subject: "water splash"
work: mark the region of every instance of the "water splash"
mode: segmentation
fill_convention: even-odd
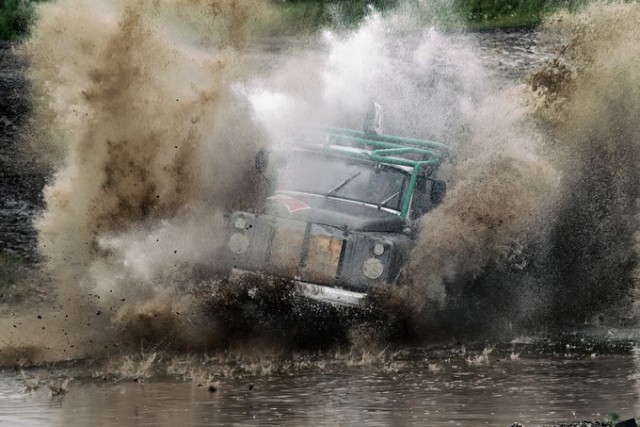
[[[613,317],[629,318],[635,315],[629,307],[631,294],[637,281],[637,206],[639,182],[638,168],[640,157],[640,128],[636,119],[639,112],[638,93],[640,51],[638,47],[640,32],[631,23],[640,16],[638,4],[608,3],[595,3],[577,15],[563,14],[550,18],[545,25],[546,31],[560,41],[557,57],[531,77],[531,85],[535,92],[533,113],[543,123],[549,134],[549,158],[564,172],[560,208],[554,224],[553,239],[549,254],[549,279],[558,290],[553,309],[566,318],[590,318],[607,313],[607,307],[617,307]]]
[[[241,88],[246,78],[242,53],[254,19],[262,11],[261,1],[224,1],[117,2],[65,0],[40,6],[33,36],[25,47],[31,63],[30,75],[34,88],[34,116],[30,142],[55,171],[45,190],[46,209],[37,222],[40,248],[58,289],[60,307],[55,310],[76,321],[74,348],[98,335],[84,319],[102,313],[102,340],[107,346],[122,333],[135,337],[155,335],[161,341],[195,336],[201,330],[185,305],[192,304],[183,288],[191,279],[194,264],[211,264],[224,227],[223,212],[252,203],[260,189],[252,174],[255,154],[266,141],[252,118],[250,106]],[[41,341],[69,341],[64,325],[57,325],[61,335],[48,331]],[[181,331],[171,335],[170,325]]]
[[[33,144],[56,172],[45,190],[47,209],[37,223],[42,251],[60,289],[55,320],[45,334],[32,327],[36,341],[22,342],[12,333],[4,342],[47,350],[30,358],[42,360],[111,352],[117,343],[146,343],[180,349],[208,349],[225,340],[218,336],[226,324],[211,324],[190,288],[202,286],[215,291],[216,285],[195,279],[194,264],[215,265],[214,251],[221,242],[225,211],[252,205],[262,191],[253,171],[255,154],[265,143],[284,144],[294,129],[310,121],[358,128],[371,100],[384,104],[389,133],[439,140],[451,145],[456,156],[441,171],[451,190],[444,204],[421,219],[419,239],[400,291],[393,289],[385,297],[389,312],[410,312],[416,327],[453,308],[476,316],[487,302],[512,305],[513,320],[565,309],[570,316],[579,304],[615,303],[635,274],[637,134],[635,97],[636,84],[636,31],[623,23],[639,13],[634,5],[595,5],[583,14],[550,21],[546,31],[559,31],[570,41],[552,64],[532,76],[529,87],[507,84],[484,67],[467,38],[413,25],[411,33],[405,30],[413,18],[402,13],[371,14],[357,30],[347,33],[327,31],[262,69],[243,47],[262,8],[260,1],[222,1],[120,2],[64,0],[42,6],[33,38],[28,45],[35,91]],[[381,345],[365,328],[346,335],[363,359],[382,354]],[[243,303],[234,293],[221,296],[216,307]],[[479,289],[494,289],[493,294],[476,299]],[[586,289],[592,300],[579,298]],[[565,299],[555,290],[567,288]]]
[[[385,105],[389,132],[439,140],[452,144],[459,160],[443,170],[453,189],[446,204],[424,219],[412,265],[430,265],[431,269],[409,268],[408,274],[415,315],[425,317],[424,306],[445,301],[444,284],[479,274],[493,262],[506,262],[541,222],[555,190],[554,170],[537,155],[539,140],[528,124],[516,91],[503,91],[483,65],[466,39],[446,35],[432,28],[406,34],[407,16],[372,14],[356,31],[344,34],[327,31],[321,35],[320,48],[308,48],[266,73],[253,72],[242,50],[245,38],[227,27],[237,16],[212,13],[204,2],[172,3],[162,6],[94,3],[89,9],[66,14],[73,1],[43,7],[39,24],[29,47],[33,62],[33,78],[43,99],[36,113],[42,131],[58,149],[57,172],[46,192],[47,208],[38,224],[42,249],[62,286],[62,297],[72,302],[87,291],[96,296],[83,305],[100,307],[117,326],[114,336],[187,344],[181,337],[202,336],[204,319],[175,314],[195,311],[193,298],[182,295],[181,285],[191,286],[193,264],[215,262],[213,256],[223,225],[222,213],[243,204],[250,206],[257,187],[251,181],[252,158],[266,134],[279,143],[300,124],[313,121],[357,128],[372,99]],[[57,31],[64,23],[91,23],[97,15],[103,22],[81,35]],[[250,14],[253,3],[224,1],[215,7],[243,7]],[[195,11],[210,12],[194,22]],[[170,16],[178,9],[180,20]]]
[[[543,152],[546,136],[531,117],[522,86],[510,84],[505,87],[504,81],[486,69],[473,49],[473,38],[445,34],[433,28],[408,34],[395,24],[407,21],[373,14],[355,34],[340,37],[332,34],[326,39],[329,44],[326,63],[320,67],[322,102],[320,110],[333,112],[328,118],[338,125],[358,127],[370,101],[375,100],[384,105],[389,132],[443,141],[453,147],[452,163],[441,168],[441,176],[449,182],[450,193],[443,205],[422,219],[417,244],[406,272],[403,290],[391,289],[379,298],[386,309],[405,314],[409,307],[419,324],[430,324],[445,306],[465,304],[457,298],[461,287],[488,271],[521,267],[528,262],[522,249],[535,242],[544,248],[559,191],[559,173]],[[530,313],[545,304],[544,298],[537,300],[523,296],[522,303]]]

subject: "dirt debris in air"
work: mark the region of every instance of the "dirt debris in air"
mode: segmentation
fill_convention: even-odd
[[[20,306],[1,319],[2,364],[24,365],[101,355],[127,348],[128,343],[150,342],[185,350],[208,343],[207,324],[181,284],[189,284],[192,263],[210,263],[223,222],[222,212],[248,200],[238,200],[237,194],[250,195],[254,181],[245,179],[260,141],[259,130],[249,125],[247,107],[230,89],[226,81],[241,81],[238,54],[244,43],[246,20],[260,12],[260,2],[174,2],[131,5],[127,2],[86,2],[63,1],[42,6],[32,39],[20,48],[30,67],[25,78],[26,66],[2,44],[2,127],[1,173],[14,181],[2,180],[0,204],[9,201],[25,179],[15,161],[19,143],[36,154],[41,185],[24,185],[47,203],[36,222],[39,250],[58,299],[47,300],[36,307]],[[193,34],[168,34],[165,20],[177,11],[207,37],[188,40]],[[33,237],[30,254],[36,254],[32,212],[22,223]],[[1,250],[12,250],[11,243],[3,240]],[[181,101],[166,106],[164,96]],[[81,34],[59,29],[84,28]],[[24,130],[25,142],[18,138],[18,127]],[[41,192],[45,177],[51,170],[45,191]],[[29,199],[20,193],[14,199]],[[183,75],[191,77],[181,85]],[[23,250],[29,246],[16,242]]]
[[[212,2],[192,2],[188,12],[209,35],[205,40],[175,40],[165,29],[164,17],[185,1],[159,4],[62,0],[44,5],[34,38],[26,48],[32,62],[30,74],[39,101],[34,106],[33,144],[39,145],[43,163],[55,170],[44,192],[46,209],[37,222],[40,247],[61,296],[47,307],[27,307],[0,318],[0,366],[31,366],[54,361],[86,358],[103,362],[95,374],[143,383],[146,378],[166,374],[204,384],[203,393],[220,393],[204,352],[225,348],[229,353],[214,355],[233,367],[217,375],[267,375],[331,363],[331,356],[303,353],[281,358],[291,320],[256,317],[239,294],[221,292],[213,302],[203,303],[196,290],[217,288],[215,283],[195,281],[194,262],[211,263],[213,247],[221,242],[225,211],[248,203],[237,194],[259,194],[258,184],[249,179],[253,159],[268,132],[252,117],[251,102],[245,98],[247,75],[238,31],[258,10],[253,2],[241,2],[243,13],[205,13]],[[532,76],[526,96],[519,88],[504,91],[483,85],[490,77],[471,78],[452,64],[450,80],[435,79],[425,97],[442,102],[444,92],[455,106],[440,115],[428,101],[424,110],[404,107],[451,127],[434,130],[434,137],[454,134],[462,160],[452,166],[450,199],[438,210],[423,219],[406,295],[394,293],[389,310],[407,310],[416,328],[449,310],[461,331],[480,324],[487,306],[506,311],[508,321],[547,319],[558,313],[581,321],[626,298],[637,277],[638,130],[637,97],[621,95],[637,91],[640,37],[633,33],[628,47],[616,31],[617,11],[596,9],[594,15],[563,21],[575,40],[548,69]],[[344,341],[325,342],[336,362],[352,366],[371,365],[392,371],[396,363],[377,333],[387,325],[382,323],[346,330]],[[378,43],[389,28],[378,18],[370,20],[355,37],[338,40],[334,51],[345,56],[369,37]],[[430,63],[432,51],[468,53],[431,33],[427,41],[443,49],[419,49],[412,67],[418,70]],[[402,83],[376,94],[391,105],[399,93],[420,93],[414,85]],[[327,62],[328,81],[345,74],[335,54]],[[49,386],[51,393],[63,396],[68,388],[67,378]],[[341,91],[332,87],[330,107],[345,106]],[[613,423],[583,421],[565,426],[609,426]],[[267,294],[285,310],[292,308],[288,299]],[[624,14],[637,18],[640,9],[632,4]],[[207,314],[226,310],[229,316],[212,320]],[[328,337],[339,329],[321,322]],[[395,75],[412,76],[404,69],[390,67]],[[370,55],[383,68],[385,55]],[[357,106],[344,117],[360,116]],[[81,34],[60,30],[81,27]],[[318,331],[310,327],[304,340]],[[585,23],[594,24],[584,36]],[[419,135],[424,129],[406,127]],[[468,359],[472,365],[485,359]]]
[[[260,10],[256,2],[240,2],[242,14],[224,9],[229,1],[216,6],[216,13],[206,13],[212,2],[191,2],[184,15],[209,36],[196,40],[186,33],[173,34],[164,19],[186,2],[127,5],[123,2],[83,2],[64,0],[43,6],[33,38],[25,48],[31,61],[30,76],[34,92],[32,139],[41,162],[55,171],[43,192],[47,207],[36,223],[40,246],[61,298],[46,313],[27,310],[3,320],[1,340],[8,363],[25,364],[79,357],[96,357],[141,342],[186,351],[232,344],[242,327],[253,328],[251,320],[242,324],[234,314],[215,323],[205,316],[204,309],[238,309],[239,295],[220,295],[220,300],[207,305],[193,295],[193,288],[214,283],[194,282],[194,263],[215,264],[214,251],[224,235],[224,211],[251,204],[260,193],[259,183],[251,180],[254,155],[274,131],[255,118],[250,95],[252,70],[244,63],[242,30]],[[622,73],[623,61],[608,62],[614,69],[587,66],[603,60],[603,45],[581,33],[584,17],[564,21],[576,39],[547,70],[532,74],[528,99],[519,88],[501,89],[490,85],[491,77],[471,60],[460,68],[456,55],[474,59],[468,47],[456,45],[434,31],[410,59],[413,71],[396,67],[385,52],[394,52],[380,34],[394,34],[390,25],[377,15],[365,23],[356,35],[335,41],[323,73],[308,74],[326,86],[328,111],[346,111],[344,117],[360,117],[360,98],[330,83],[351,83],[348,78],[360,78],[363,91],[375,78],[389,78],[394,84],[374,94],[408,117],[396,127],[420,134],[433,127],[433,137],[450,138],[461,159],[452,166],[449,198],[439,209],[422,219],[418,245],[409,269],[406,294],[394,293],[390,308],[408,311],[417,328],[450,311],[458,329],[482,324],[486,303],[498,301],[509,325],[523,319],[548,318],[559,312],[582,320],[621,300],[634,284],[636,258],[637,134],[634,96],[621,103],[597,101],[618,99],[624,90],[637,88],[634,72]],[[339,59],[358,49],[382,48],[372,75],[350,75]],[[292,111],[308,111],[297,88],[314,86],[291,80],[289,63],[268,89],[292,102]],[[448,78],[416,83],[414,72],[441,60],[447,65]],[[623,39],[605,32],[615,30],[616,12],[606,9],[595,25],[612,42]],[[278,323],[262,318],[258,325],[277,332],[264,338],[277,343],[286,334]],[[626,55],[626,65],[638,60],[633,46],[614,46]],[[415,94],[415,105],[399,106],[398,94]],[[614,90],[608,83],[613,75],[625,77]],[[435,102],[449,102],[445,112],[438,111]],[[80,34],[60,29],[79,28],[92,28]],[[600,283],[616,283],[615,293]],[[32,321],[40,313],[47,324]],[[562,312],[565,301],[577,302]],[[433,57],[433,50],[452,57]],[[613,121],[616,138],[609,138]],[[586,179],[595,170],[598,179]]]

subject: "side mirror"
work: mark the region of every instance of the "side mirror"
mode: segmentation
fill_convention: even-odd
[[[435,206],[439,205],[444,199],[446,195],[446,190],[447,186],[445,181],[437,180],[433,180],[432,183],[430,195],[430,199],[431,203]]]

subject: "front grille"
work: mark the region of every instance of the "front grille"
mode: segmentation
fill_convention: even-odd
[[[325,234],[314,234],[322,231],[319,225],[308,225],[305,230],[282,227],[275,227],[271,245],[270,263],[273,273],[285,277],[298,277],[306,281],[320,283],[332,283],[336,278],[344,241]]]
[[[307,281],[314,282],[332,282],[336,279],[338,266],[342,249],[343,241],[329,236],[321,235],[312,235],[309,239],[306,261],[302,274],[302,278]]]

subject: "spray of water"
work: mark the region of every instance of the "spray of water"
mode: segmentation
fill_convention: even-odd
[[[640,127],[636,118],[640,112],[638,93],[640,50],[640,32],[632,23],[640,17],[638,4],[610,3],[595,3],[578,15],[562,14],[549,19],[545,25],[546,31],[560,41],[557,58],[532,75],[530,83],[535,92],[534,113],[547,129],[554,162],[563,170],[563,186],[561,207],[554,226],[550,265],[553,275],[550,279],[561,291],[555,308],[567,318],[591,317],[612,306],[622,310],[615,314],[629,317],[630,296],[637,281],[637,210],[640,150]]]
[[[188,302],[178,289],[187,282],[194,264],[211,263],[224,225],[223,212],[252,203],[260,185],[252,179],[255,154],[265,141],[251,117],[249,105],[240,88],[245,77],[241,54],[253,19],[260,14],[261,3],[252,1],[84,2],[65,0],[41,6],[33,36],[26,48],[31,61],[31,74],[35,96],[33,142],[55,171],[45,190],[46,209],[37,223],[40,247],[55,281],[63,308],[60,312],[86,327],[86,337],[96,328],[83,320],[87,313],[100,313],[118,325],[140,321],[144,326],[132,327],[150,333],[152,323],[166,337],[168,327],[189,329],[192,320],[182,321]],[[103,339],[109,341],[109,328],[105,328]]]
[[[167,340],[179,346],[194,345],[208,336],[206,322],[194,315],[194,299],[183,290],[192,285],[191,268],[198,263],[212,263],[223,225],[222,213],[235,207],[252,204],[257,188],[251,180],[254,154],[265,139],[280,142],[298,126],[311,121],[358,128],[372,100],[385,105],[388,132],[449,142],[457,161],[446,170],[452,191],[446,204],[424,219],[405,288],[419,304],[409,304],[417,317],[425,317],[424,306],[443,305],[446,281],[458,281],[481,273],[491,262],[507,259],[538,225],[554,194],[556,179],[552,168],[536,154],[539,141],[526,122],[516,91],[502,91],[483,67],[466,40],[414,25],[415,32],[406,33],[407,15],[371,15],[358,30],[345,34],[324,32],[313,48],[305,49],[265,74],[250,69],[242,51],[245,33],[237,29],[257,7],[249,2],[204,3],[178,2],[161,5],[93,2],[89,8],[76,8],[71,0],[45,6],[29,49],[33,65],[32,76],[42,100],[37,109],[38,134],[48,137],[38,144],[53,148],[56,173],[46,192],[47,208],[38,224],[41,246],[61,288],[62,300],[77,306],[78,321],[89,310],[109,314],[104,335]],[[62,30],[73,25],[91,28],[79,34]]]
[[[526,88],[500,85],[501,81],[484,68],[472,48],[473,39],[452,35],[446,35],[432,28],[405,32],[408,17],[395,15],[382,16],[374,14],[356,32],[346,35],[324,34],[327,50],[325,61],[314,61],[313,72],[303,72],[304,79],[314,75],[318,82],[311,94],[298,90],[295,77],[286,81],[297,90],[286,91],[276,85],[270,93],[272,99],[278,99],[279,108],[291,108],[290,118],[298,112],[304,117],[309,110],[304,103],[306,99],[315,99],[317,110],[326,112],[323,118],[333,124],[358,128],[371,100],[385,105],[386,132],[439,140],[452,146],[452,164],[443,165],[441,176],[449,181],[450,192],[443,205],[422,219],[417,244],[406,272],[402,289],[392,289],[380,298],[382,305],[395,306],[400,313],[410,310],[421,323],[432,321],[431,314],[447,305],[448,287],[459,287],[490,269],[525,263],[519,255],[528,243],[547,239],[548,226],[559,190],[559,173],[541,154],[546,135],[538,130],[522,95]],[[269,129],[281,129],[279,123]]]
[[[542,290],[570,283],[569,300],[587,289],[610,303],[608,283],[623,288],[633,279],[637,178],[637,135],[635,93],[638,31],[623,24],[639,13],[635,5],[599,5],[578,16],[565,16],[549,23],[547,31],[559,31],[569,42],[553,63],[532,76],[529,86],[507,86],[483,67],[467,38],[422,28],[403,12],[371,15],[358,29],[347,33],[324,32],[265,67],[242,48],[263,3],[250,1],[86,2],[63,0],[42,6],[33,38],[28,45],[36,98],[32,141],[56,171],[45,191],[47,207],[38,223],[41,249],[61,293],[55,321],[42,340],[58,339],[51,352],[78,355],[110,350],[124,337],[168,342],[183,349],[211,345],[217,327],[201,317],[192,293],[194,264],[215,265],[215,249],[220,245],[225,211],[254,204],[262,185],[253,172],[255,154],[265,143],[284,144],[292,132],[308,121],[358,128],[372,100],[384,104],[388,132],[442,141],[452,146],[451,163],[440,170],[451,190],[444,204],[421,219],[417,245],[405,273],[402,290],[392,289],[384,298],[394,311],[408,311],[421,325],[465,297],[464,290],[484,280],[486,286],[515,280],[533,285],[515,301],[519,310],[535,312],[559,299]]]

